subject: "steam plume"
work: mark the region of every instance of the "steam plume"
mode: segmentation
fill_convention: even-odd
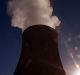
[[[50,1],[48,0],[10,0],[8,3],[8,13],[12,18],[12,26],[20,28],[23,30],[24,30],[28,27],[32,25],[38,24],[42,24],[47,25],[54,28],[57,26],[59,26],[60,22],[58,18],[56,16],[52,16],[53,9],[52,8],[50,4]]]

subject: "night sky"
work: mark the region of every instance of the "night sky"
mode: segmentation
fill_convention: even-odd
[[[79,68],[80,60],[80,49],[79,51],[80,47],[80,0],[52,0],[55,2],[52,2],[52,3],[54,7],[54,14],[58,16],[61,21],[61,25],[58,29],[59,35],[59,49],[61,58],[64,68],[66,72],[66,75],[73,75],[73,73],[75,69],[75,68]],[[18,62],[21,50],[21,45],[22,39],[21,41],[22,36],[21,38],[22,33],[20,29],[11,27],[11,19],[7,14],[7,0],[0,0],[0,75],[13,75],[13,73],[16,67],[17,63]],[[66,71],[70,69],[73,72],[71,73],[68,71]]]

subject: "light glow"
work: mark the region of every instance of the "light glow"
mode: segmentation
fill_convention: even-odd
[[[80,66],[77,64],[76,63],[76,68],[80,68]]]
[[[77,64],[75,69],[73,71],[72,75],[80,75],[80,68],[79,64]]]
[[[80,75],[80,70],[79,70],[77,71],[76,71],[74,75]]]

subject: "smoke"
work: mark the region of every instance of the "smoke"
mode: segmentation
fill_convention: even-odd
[[[52,16],[53,9],[52,8],[50,4],[50,0],[12,0],[8,1],[8,13],[10,17],[11,15],[12,19],[12,26],[20,28],[23,30],[24,30],[28,27],[32,25],[41,24],[47,25],[54,28],[57,26],[59,26],[60,22],[57,16]]]

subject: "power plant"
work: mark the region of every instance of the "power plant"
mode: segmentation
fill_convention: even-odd
[[[55,16],[53,9],[55,7],[52,7],[53,1],[54,0],[9,0],[8,2],[8,6],[7,10],[10,17],[11,15],[11,24],[13,27],[17,27],[21,29],[23,33],[22,36],[22,49],[19,61],[15,70],[14,75],[65,75],[65,74],[60,58],[58,48],[58,32],[54,29],[58,26],[59,26],[61,21],[59,20],[57,16]]]
[[[54,29],[46,25],[43,25],[39,24],[37,25],[33,25],[24,30],[23,34],[22,35],[22,49],[19,61],[15,70],[14,75],[65,75],[65,74],[60,58],[58,48],[58,32]]]

